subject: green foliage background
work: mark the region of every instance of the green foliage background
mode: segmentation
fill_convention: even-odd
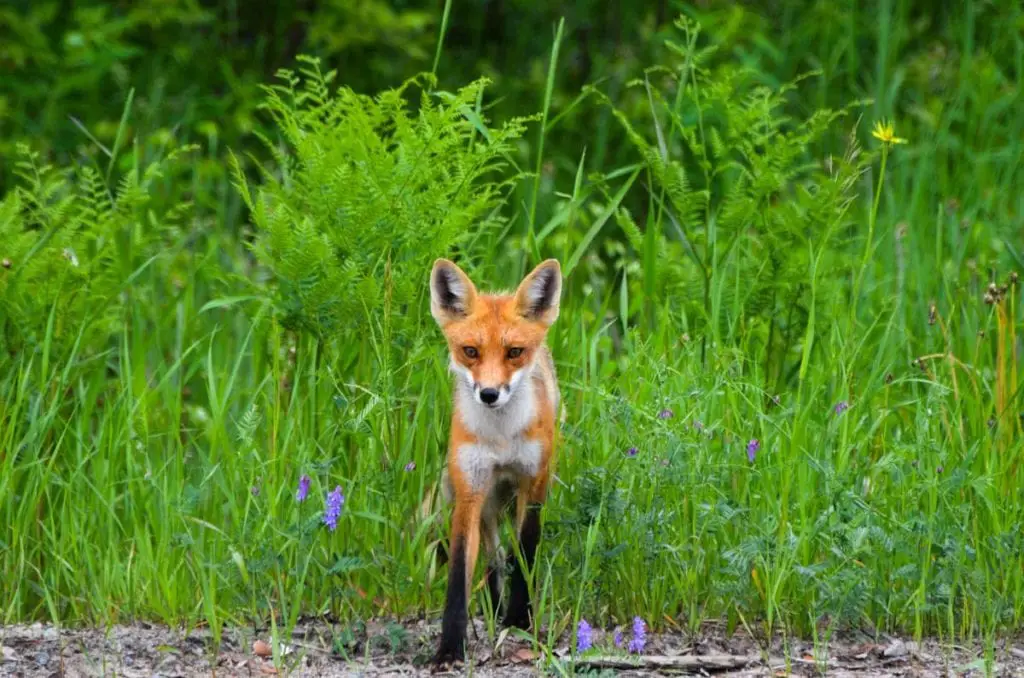
[[[482,287],[510,288],[542,257],[559,257],[566,275],[561,319],[550,334],[569,413],[536,582],[546,644],[584,617],[607,627],[637,616],[696,629],[709,617],[806,634],[853,625],[985,640],[1020,628],[1024,611],[1021,328],[1022,208],[1024,13],[1013,1],[942,6],[910,0],[651,3],[587,0],[558,11],[526,0],[455,3],[299,0],[261,5],[193,0],[73,3],[19,0],[0,8],[0,570],[4,583],[0,619],[105,622],[139,617],[220,627],[325,612],[340,620],[438,610],[445,578],[430,554],[445,532],[437,489],[450,410],[447,359],[426,307],[428,266],[437,255],[457,258]],[[320,524],[323,496],[339,484],[347,499],[336,533]],[[883,117],[908,144],[888,147],[870,132]],[[302,474],[314,478],[309,500],[295,501]]]

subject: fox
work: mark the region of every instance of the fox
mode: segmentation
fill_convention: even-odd
[[[487,556],[487,583],[494,614],[500,613],[505,565],[499,538],[500,520],[513,513],[522,561],[509,553],[510,573],[509,594],[502,623],[506,627],[528,629],[534,616],[526,576],[532,570],[541,533],[541,508],[546,500],[555,462],[557,428],[564,416],[554,361],[546,342],[547,332],[559,315],[562,280],[560,263],[553,258],[542,262],[525,277],[513,294],[481,294],[467,275],[454,262],[439,258],[433,265],[430,277],[430,309],[448,345],[450,371],[454,376],[453,403],[447,458],[441,481],[442,492],[452,507],[448,549],[448,579],[440,642],[432,663],[445,666],[465,660],[468,608],[481,539]]]

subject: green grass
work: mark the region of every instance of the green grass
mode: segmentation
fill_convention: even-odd
[[[813,217],[784,253],[745,229],[727,250],[721,201],[675,224],[670,192],[623,137],[620,124],[596,99],[557,89],[558,69],[572,47],[570,26],[560,24],[543,62],[551,67],[535,96],[544,120],[509,157],[537,174],[518,181],[501,208],[507,223],[475,232],[468,271],[484,287],[507,288],[541,255],[571,261],[558,322],[550,335],[568,411],[534,582],[544,643],[582,618],[607,628],[641,615],[653,626],[698,629],[705,620],[809,636],[852,626],[964,641],[1020,630],[1024,617],[1024,514],[1020,286],[1010,285],[997,303],[985,303],[986,288],[1023,270],[1022,214],[1021,38],[986,23],[985,40],[1017,55],[1013,68],[993,75],[989,55],[977,51],[973,19],[949,22],[961,60],[953,90],[903,92],[892,83],[914,66],[898,59],[914,23],[902,3],[884,3],[873,56],[840,41],[823,77],[803,82],[788,102],[799,120],[834,99],[874,98],[858,127],[866,173],[853,175],[853,201],[831,227]],[[119,221],[114,286],[102,336],[67,315],[63,291],[26,318],[0,315],[6,332],[18,321],[33,329],[0,356],[0,622],[109,623],[139,618],[212,627],[273,621],[285,630],[301,615],[327,613],[342,620],[439,613],[446,577],[432,555],[446,532],[438,488],[451,409],[445,346],[424,305],[428,269],[410,271],[410,306],[394,311],[386,277],[365,323],[324,337],[282,327],[265,266],[256,264],[239,229],[239,197],[211,148],[154,183],[153,204],[195,201],[186,226],[166,229],[166,247],[155,248],[142,224],[171,222],[160,214]],[[600,88],[654,149],[687,164],[683,136],[718,119],[699,97],[659,100],[643,86],[628,91],[615,83]],[[134,113],[128,97],[111,155],[97,165],[111,189],[161,154],[154,144],[121,135]],[[869,121],[910,109],[895,125],[911,142],[889,152],[882,186]],[[837,120],[800,160],[840,162],[855,115]],[[739,46],[709,58],[710,80],[724,77],[723,65],[751,58],[747,43],[707,17],[711,41]],[[767,274],[748,272],[772,253],[787,256],[786,288],[760,302],[750,296]],[[337,532],[321,525],[324,496],[339,485],[346,501]],[[594,144],[574,147],[559,134],[578,112],[595,125],[582,131]],[[796,216],[814,214],[814,201],[792,197],[802,179],[787,183],[780,202]],[[757,66],[759,81],[786,82],[800,62]],[[785,40],[798,45],[819,30],[809,20],[789,27]],[[308,501],[294,495],[303,473],[313,478]],[[0,211],[0,230],[13,224],[21,206]],[[440,38],[431,64],[446,64]],[[872,73],[849,86],[851,72]],[[692,257],[680,232],[696,242]]]

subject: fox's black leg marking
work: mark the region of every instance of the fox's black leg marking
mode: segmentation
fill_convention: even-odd
[[[448,663],[463,660],[465,656],[466,642],[466,628],[468,620],[467,601],[466,551],[464,538],[460,537],[454,543],[449,564],[449,575],[446,602],[443,615],[440,646],[433,659],[434,664]]]
[[[531,626],[532,608],[526,574],[520,566],[518,557],[512,552],[512,569],[509,601],[504,621],[504,626],[527,629]],[[528,507],[519,536],[519,544],[527,570],[532,571],[538,543],[541,535],[540,504],[532,504]]]
[[[448,555],[447,546],[443,539],[438,542],[435,555],[437,565],[445,565],[448,561]]]
[[[496,618],[500,610],[500,606],[502,591],[502,574],[501,569],[504,564],[500,562],[494,562],[488,567],[487,574],[487,582],[491,604],[492,612]]]

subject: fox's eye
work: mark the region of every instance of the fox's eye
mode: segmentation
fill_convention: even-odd
[[[524,349],[520,347],[514,347],[508,349],[507,354],[508,359],[515,359],[521,356]]]
[[[474,347],[468,346],[463,347],[463,351],[466,356],[471,359],[476,359],[479,355],[478,350]]]

